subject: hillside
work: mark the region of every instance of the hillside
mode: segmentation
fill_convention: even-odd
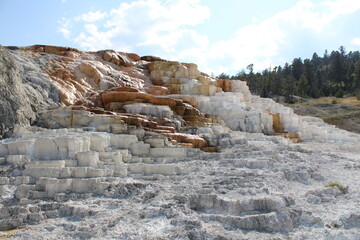
[[[291,104],[287,104],[287,106],[292,108],[296,114],[307,116],[311,116],[318,117],[324,120],[326,123],[334,125],[342,129],[356,133],[360,133],[360,101],[353,97],[343,98],[327,97],[317,99],[313,99],[307,102]]]
[[[359,180],[360,135],[336,128],[314,117],[296,115],[293,110],[270,99],[252,95],[244,81],[213,78],[199,70],[196,64],[169,61],[156,57],[106,50],[95,52],[86,52],[64,47],[36,45],[28,47],[0,47],[0,111],[1,115],[0,170],[0,237],[20,239],[329,239],[357,239],[360,234],[360,184]]]

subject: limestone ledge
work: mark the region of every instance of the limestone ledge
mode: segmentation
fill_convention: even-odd
[[[60,193],[85,193],[102,194],[109,185],[107,178],[116,177],[125,177],[134,175],[161,175],[168,176],[188,173],[190,169],[180,168],[170,163],[160,163],[157,159],[163,158],[168,162],[172,159],[183,160],[189,157],[200,156],[201,152],[186,148],[178,147],[167,144],[164,140],[151,133],[142,135],[142,141],[134,134],[116,134],[101,132],[85,132],[79,129],[60,129],[50,130],[35,128],[19,128],[15,137],[1,141],[0,146],[0,159],[4,159],[3,164],[19,169],[19,174],[27,178],[18,183],[14,196],[19,199],[26,198],[53,198]]]
[[[74,110],[67,108],[62,108],[43,112],[38,119],[38,125],[44,127],[53,129],[64,128],[81,128],[90,131],[95,131],[112,133],[117,134],[126,134],[136,132],[153,132],[162,135],[162,139],[170,139],[170,142],[191,148],[204,148],[209,146],[207,141],[200,136],[194,135],[194,133],[176,132],[183,128],[181,121],[185,121],[172,116],[174,112],[167,106],[162,106],[142,104],[132,104],[124,106],[130,114],[107,115],[105,114],[96,114],[83,110]],[[219,133],[225,131],[225,128],[220,125],[213,124],[211,120],[203,127],[213,133]],[[144,134],[138,134],[141,140]],[[155,144],[155,140],[150,140]]]
[[[150,73],[150,78],[154,85],[159,85],[164,86],[168,88],[171,94],[180,94],[203,95],[212,95],[223,90],[218,86],[218,82],[214,79],[204,75],[200,72],[195,64],[190,64],[175,62],[156,61],[148,64],[147,67]]]

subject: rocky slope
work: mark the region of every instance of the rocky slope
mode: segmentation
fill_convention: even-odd
[[[167,61],[160,58],[112,51],[84,52],[69,48],[39,45],[25,48],[0,47],[0,68],[1,132],[4,138],[0,143],[0,230],[20,229],[7,233],[16,239],[204,239],[358,239],[360,235],[359,148],[360,136],[331,126],[316,118],[298,116],[290,109],[270,100],[251,95],[245,82],[215,79],[199,71],[196,65]]]

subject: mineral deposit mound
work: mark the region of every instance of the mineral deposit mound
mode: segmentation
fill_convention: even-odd
[[[199,71],[197,65],[164,60],[158,57],[118,52],[111,50],[89,52],[63,47],[37,45],[28,47],[0,47],[0,158],[0,238],[31,239],[275,239],[360,239],[360,135],[335,128],[314,117],[297,116],[291,109],[271,100],[252,95],[245,82],[237,80],[219,80]]]

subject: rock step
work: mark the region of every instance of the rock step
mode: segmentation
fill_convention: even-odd
[[[274,155],[278,153],[278,151],[267,151],[255,150],[251,151],[239,149],[237,149],[235,150],[230,152],[220,153],[220,155],[224,158],[265,158],[269,159]]]
[[[270,161],[266,160],[260,160],[242,159],[238,159],[234,160],[230,160],[229,162],[235,167],[243,168],[260,169],[265,168],[267,169],[273,166],[273,165]]]
[[[14,177],[0,177],[0,185],[7,185],[9,184],[17,186],[23,184],[34,184],[35,182],[36,181],[32,178],[28,176],[18,176]]]
[[[128,167],[128,172],[132,174],[152,175],[157,174],[168,176],[188,173],[190,171],[189,169],[181,168],[173,164],[129,164]]]
[[[28,167],[22,172],[26,176],[30,176],[36,179],[38,179],[42,177],[48,177],[61,179],[70,178],[85,178],[102,177],[111,176],[115,173],[113,169],[105,169],[90,167]]]
[[[109,187],[110,183],[109,181],[106,181],[106,178],[74,178],[60,179],[54,178],[42,177],[37,180],[35,185],[20,185],[16,191],[15,197],[19,199],[26,198],[30,199],[53,198],[55,194],[62,193],[84,193],[101,194]]]
[[[251,215],[259,213],[266,213],[275,212],[283,210],[286,206],[284,200],[280,198],[271,198],[267,197],[263,198],[252,198],[233,200],[224,199],[217,195],[211,194],[199,194],[191,196],[190,200],[190,204],[191,208],[195,210],[200,212],[205,210],[211,213],[219,213],[231,215]]]
[[[60,168],[69,167],[73,167],[77,166],[77,161],[75,160],[53,160],[49,161],[43,160],[33,160],[25,165],[25,168],[42,167],[56,167]]]
[[[123,161],[123,157],[125,157],[129,156],[129,151],[127,150],[120,150],[122,151],[105,152],[99,152],[99,159],[102,161],[109,161],[109,159],[114,162],[121,162]]]
[[[183,158],[187,157],[187,149],[185,148],[152,148],[151,147],[149,156],[152,157],[176,157]]]
[[[209,194],[200,194],[194,195],[190,198],[190,208],[198,212],[204,221],[217,221],[229,227],[234,228],[248,230],[267,231],[271,232],[278,231],[287,231],[293,229],[293,223],[287,210],[284,200],[280,198],[253,198],[234,200],[223,199],[217,195]]]
[[[127,159],[123,162],[128,163],[151,163],[154,162],[150,159],[152,158],[143,157],[139,157],[135,156],[137,157],[132,157],[128,159]]]
[[[278,214],[274,212],[269,213],[244,216],[231,216],[227,215],[207,214],[202,214],[201,217],[205,222],[216,221],[221,223],[229,227],[237,229],[249,230],[262,231],[272,232],[281,231],[288,231],[292,229],[292,221],[288,222],[290,223],[283,222],[279,219]]]
[[[74,159],[76,153],[81,152],[93,151],[98,152],[104,152],[110,149],[131,149],[137,154],[148,153],[148,149],[150,145],[138,141],[138,137],[136,135],[128,134],[110,134],[102,132],[75,132],[60,130],[45,131],[42,135],[36,135],[28,139],[20,139],[16,141],[6,143],[9,155],[29,156],[31,158],[41,160],[72,159]],[[11,157],[15,159],[4,160],[7,162],[20,162],[27,159],[17,157]],[[63,134],[63,136],[59,138],[59,134]]]
[[[7,165],[0,165],[0,176],[3,177],[8,177],[12,176],[12,173],[14,169],[14,166],[9,164],[5,164]]]
[[[181,157],[182,158],[172,157],[159,157],[157,158],[150,158],[150,162],[151,162],[155,164],[175,164],[181,162],[185,162],[193,160],[193,159]]]

